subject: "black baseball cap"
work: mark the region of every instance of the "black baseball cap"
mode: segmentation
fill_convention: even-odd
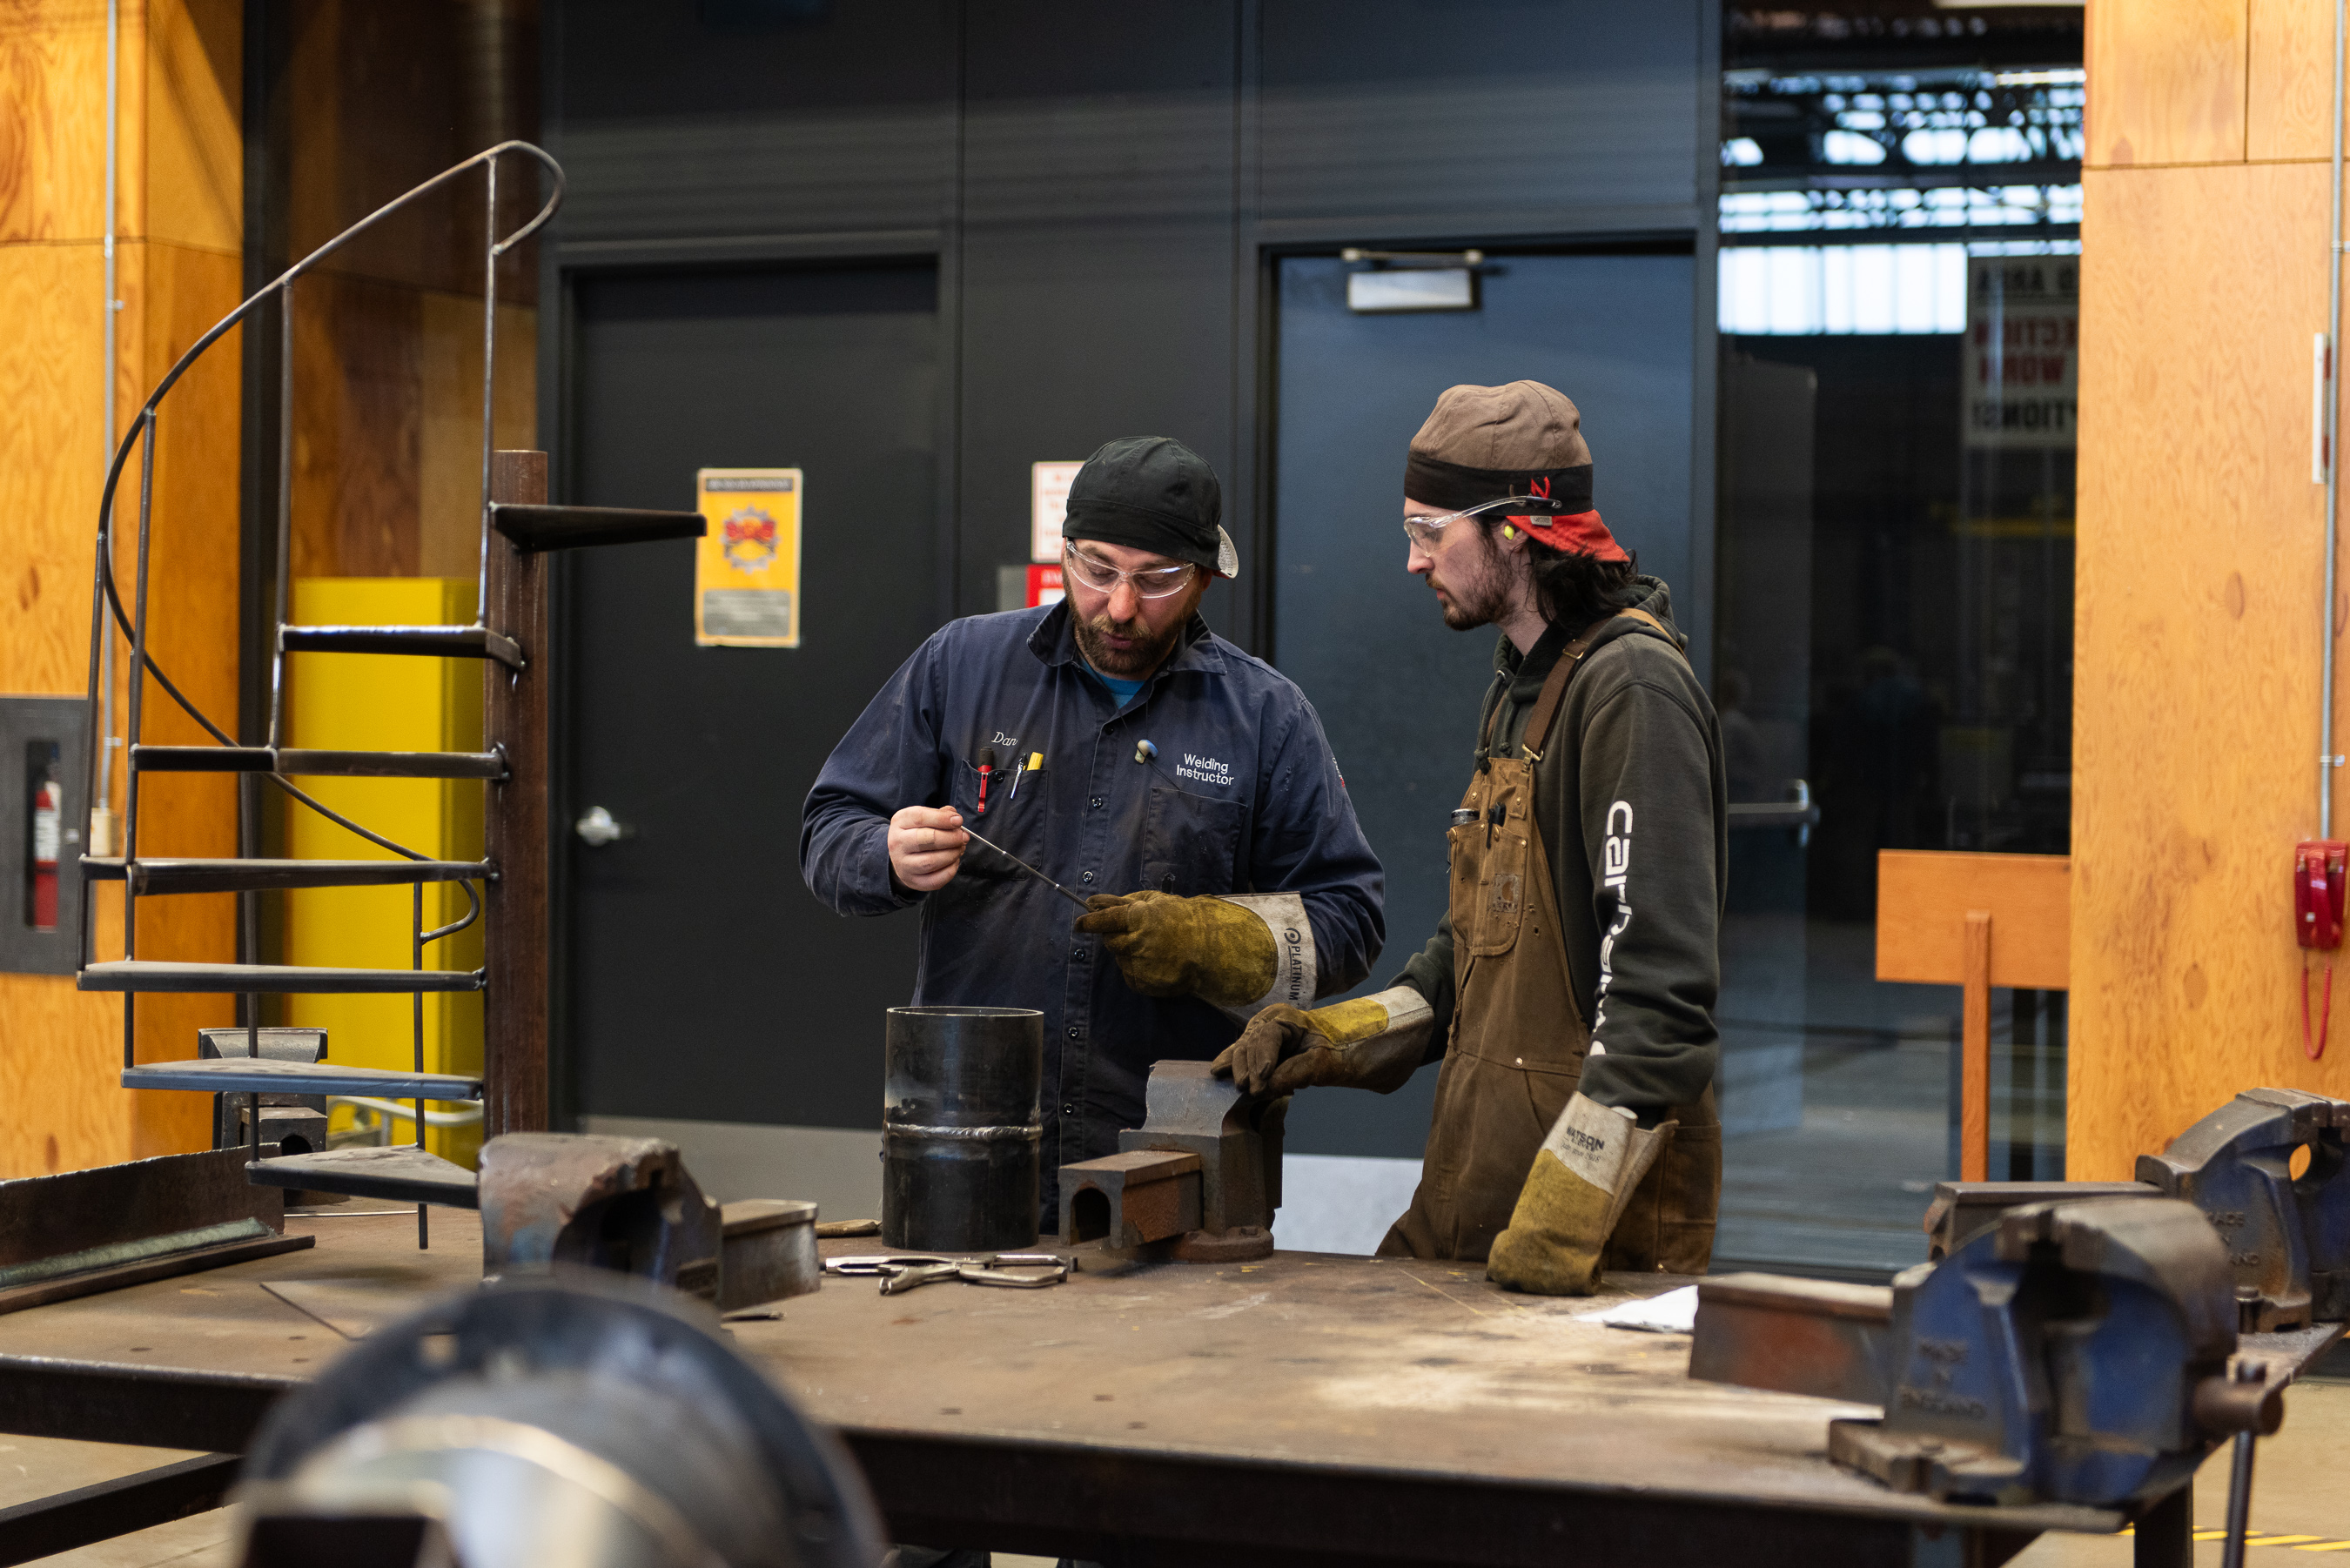
[[[1232,542],[1221,525],[1221,485],[1211,467],[1181,442],[1166,437],[1133,437],[1108,441],[1090,456],[1074,480],[1067,499],[1064,537],[1069,541],[1089,539],[1147,551],[1191,563],[1220,576],[1237,577],[1238,560]]]

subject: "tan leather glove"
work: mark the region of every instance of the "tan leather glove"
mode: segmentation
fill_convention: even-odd
[[[1416,989],[1399,985],[1379,994],[1309,1011],[1277,1002],[1254,1014],[1242,1036],[1211,1064],[1213,1074],[1230,1077],[1247,1093],[1262,1096],[1289,1094],[1306,1086],[1341,1085],[1391,1092],[1421,1065],[1433,1014]]]
[[[1494,1241],[1488,1259],[1488,1277],[1505,1287],[1545,1295],[1588,1295],[1596,1292],[1605,1247],[1635,1189],[1669,1141],[1679,1123],[1668,1121],[1652,1129],[1640,1129],[1630,1111],[1604,1106],[1578,1093],[1572,1097],[1537,1153],[1509,1225]]]
[[[1278,962],[1276,944],[1263,918],[1250,909],[1222,898],[1145,891],[1120,896],[1097,894],[1087,901],[1091,911],[1075,923],[1076,932],[1100,936],[1129,987],[1146,997],[1197,996],[1218,1007],[1237,1007],[1262,998],[1273,987]]]

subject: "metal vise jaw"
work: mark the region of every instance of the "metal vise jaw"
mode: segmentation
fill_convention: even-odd
[[[706,1198],[685,1168],[676,1145],[655,1139],[544,1133],[513,1133],[490,1139],[481,1150],[479,1187],[485,1274],[500,1274],[570,1263],[645,1276],[715,1301],[721,1285],[723,1233],[720,1206]]]
[[[2138,1178],[2166,1195],[2195,1203],[2219,1234],[2231,1263],[2240,1331],[2263,1333],[2350,1318],[2350,1175],[2345,1175],[2345,1134],[2350,1134],[2350,1103],[2289,1089],[2263,1088],[2246,1092],[2189,1128],[2159,1156],[2141,1156],[2136,1168]],[[2307,1168],[2296,1179],[2290,1163],[2303,1147],[2308,1150]]]
[[[1066,1243],[1099,1239],[1113,1249],[1154,1246],[1179,1261],[1217,1262],[1263,1258],[1273,1251],[1272,1221],[1281,1199],[1282,1140],[1288,1098],[1252,1099],[1229,1080],[1216,1078],[1202,1061],[1164,1061],[1154,1064],[1147,1087],[1144,1127],[1121,1131],[1119,1154],[1060,1168],[1061,1235]]]
[[[2011,1211],[1939,1262],[1907,1270],[1890,1288],[1868,1289],[1742,1274],[1700,1282],[1691,1376],[1880,1404],[1883,1417],[1829,1421],[1829,1456],[1895,1488],[1950,1501],[2012,1504],[2046,1501],[2109,1508],[2160,1495],[2191,1473],[2213,1440],[2233,1429],[2273,1430],[2282,1415],[2282,1382],[2230,1380],[2227,1364],[2237,1345],[2232,1272],[2218,1236],[2193,1206],[2155,1197],[2029,1205]]]

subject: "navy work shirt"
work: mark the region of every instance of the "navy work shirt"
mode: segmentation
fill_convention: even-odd
[[[1383,942],[1383,873],[1359,826],[1317,717],[1295,683],[1191,618],[1170,656],[1123,711],[1076,649],[1066,605],[957,619],[932,635],[873,700],[827,760],[806,803],[800,855],[807,887],[842,915],[879,915],[919,903],[922,926],[913,1004],[1038,1008],[1045,1014],[1044,1178],[1049,1213],[1059,1165],[1116,1152],[1118,1129],[1141,1126],[1149,1069],[1160,1058],[1211,1058],[1238,1036],[1239,1024],[1200,999],[1149,1000],[1129,990],[1098,938],[1072,932],[1081,910],[976,842],[967,844],[956,878],[930,895],[899,892],[890,879],[886,843],[889,817],[907,805],[955,806],[973,828],[1081,896],[1154,889],[1182,895],[1287,892],[1302,896],[1318,955],[1317,995],[1347,991],[1367,975]],[[983,748],[996,754],[985,815],[979,814],[977,759]],[[1035,752],[1045,765],[1012,787],[1015,769]],[[1156,743],[1155,763],[1134,760],[1142,739]]]

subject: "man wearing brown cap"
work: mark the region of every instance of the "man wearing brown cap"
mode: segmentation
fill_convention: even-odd
[[[1721,1164],[1712,1086],[1727,815],[1721,742],[1714,711],[1686,661],[1663,582],[1640,575],[1592,505],[1592,460],[1574,404],[1548,386],[1523,380],[1503,387],[1456,386],[1445,393],[1409,449],[1404,506],[1409,570],[1428,580],[1451,628],[1499,628],[1494,682],[1484,701],[1473,776],[1451,821],[1450,913],[1388,992],[1324,1009],[1266,1008],[1217,1064],[1259,1094],[1335,1084],[1391,1091],[1428,1060],[1442,1061],[1421,1179],[1411,1206],[1381,1243],[1382,1254],[1484,1261],[1496,1282],[1548,1294],[1591,1293],[1603,1268],[1702,1272],[1710,1258]]]

